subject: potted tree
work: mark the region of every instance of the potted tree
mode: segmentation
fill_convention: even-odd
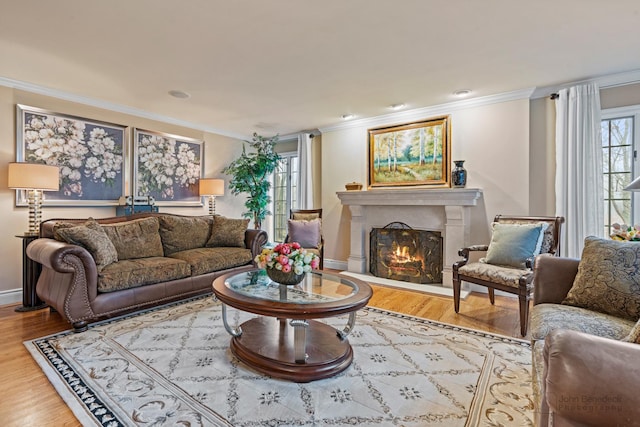
[[[232,194],[249,193],[245,205],[247,211],[242,214],[248,218],[252,218],[256,229],[260,229],[264,219],[269,213],[268,206],[271,200],[269,194],[271,183],[268,177],[277,167],[280,156],[274,151],[274,147],[278,140],[278,135],[270,138],[266,138],[254,132],[252,141],[244,141],[254,150],[248,153],[244,144],[241,156],[226,167],[222,172],[232,176],[228,186]]]

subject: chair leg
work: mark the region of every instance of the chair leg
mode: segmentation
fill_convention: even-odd
[[[528,326],[528,320],[529,302],[526,296],[519,295],[519,300],[520,322],[521,335],[524,337],[526,335]]]
[[[452,282],[453,288],[454,303],[454,307],[455,313],[459,313],[460,300],[460,296],[461,284],[460,280],[454,278]]]
[[[491,305],[495,305],[495,292],[493,288],[488,288],[488,293]]]

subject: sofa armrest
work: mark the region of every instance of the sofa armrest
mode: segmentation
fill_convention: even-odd
[[[640,357],[640,345],[633,343],[623,342],[569,330],[554,330],[546,337],[544,351],[544,396],[552,414],[554,427],[587,425],[594,426],[640,426],[640,408],[637,391],[640,387],[640,368],[637,362]]]
[[[263,247],[268,241],[268,234],[263,230],[251,229],[247,229],[245,233],[245,244],[246,248],[251,249],[252,254],[252,258],[254,258],[261,253]]]
[[[539,256],[535,258],[533,272],[533,282],[534,290],[533,295],[534,305],[544,303],[553,303],[560,304],[567,295],[573,284],[578,268],[579,260],[571,258],[564,258],[552,256]]]
[[[37,282],[36,289],[38,296],[49,305],[55,309],[72,324],[93,316],[91,302],[97,297],[97,283],[98,277],[96,264],[90,253],[83,247],[47,238],[39,238],[30,243],[27,248],[27,256],[42,265],[43,269]]]

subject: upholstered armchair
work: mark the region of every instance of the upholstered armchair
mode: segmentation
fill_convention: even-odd
[[[533,216],[529,217],[497,215],[492,224],[492,237],[489,245],[475,245],[460,249],[459,254],[463,259],[453,264],[454,309],[457,314],[460,308],[460,297],[461,285],[463,281],[487,287],[490,303],[495,305],[495,290],[516,294],[519,300],[520,327],[522,336],[527,334],[529,306],[533,287],[532,282],[533,276],[532,267],[534,257],[538,255],[559,255],[559,238],[564,217],[553,217]],[[476,261],[472,261],[472,254],[477,254],[474,258],[480,258]]]
[[[324,253],[324,239],[322,233],[322,209],[292,209],[290,213],[290,218],[288,221],[288,233],[285,238],[285,242],[298,242],[305,249],[310,252],[314,253],[320,257],[320,269],[323,269]]]

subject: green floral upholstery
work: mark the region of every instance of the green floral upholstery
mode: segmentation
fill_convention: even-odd
[[[569,329],[590,334],[613,339],[620,340],[627,336],[634,325],[633,321],[610,315],[572,306],[556,304],[537,304],[532,308],[530,316],[530,332],[532,340],[543,340],[552,330],[559,329]]]
[[[191,275],[194,276],[244,265],[252,261],[252,254],[250,249],[235,247],[226,247],[224,248],[197,248],[171,254],[170,257],[182,260],[191,265]]]
[[[212,227],[211,236],[205,245],[208,247],[245,247],[245,233],[248,227],[249,221],[248,219],[237,219],[227,218],[223,216],[217,215],[214,218]]]
[[[502,284],[514,288],[518,288],[519,284],[519,280],[522,275],[530,272],[530,270],[499,266],[481,262],[477,262],[464,265],[458,269],[460,275],[465,275],[472,276],[476,278]]]
[[[539,341],[534,341],[532,348],[532,385],[534,400],[534,402],[541,402],[544,367],[544,339]]]
[[[149,257],[145,258],[133,259],[120,261],[106,266],[98,276],[98,292],[109,292],[143,286],[149,284],[162,282],[184,278],[191,276],[191,268],[189,264],[179,259],[163,257]]]
[[[640,318],[640,244],[636,242],[620,241],[587,236],[578,269],[573,285],[563,303],[569,305],[580,307],[636,321]]]
[[[160,226],[159,230],[165,256],[178,252],[196,248],[204,247],[210,236],[211,230],[211,221],[210,217],[201,216],[199,217],[189,217],[171,216],[167,215],[159,217]]]
[[[640,344],[640,320],[638,320],[629,333],[623,340],[623,341],[630,342],[638,344]]]
[[[119,260],[124,260],[151,257],[160,257],[164,256],[162,243],[159,232],[159,220],[155,217],[147,218],[109,224],[102,224],[103,229],[116,248]]]

